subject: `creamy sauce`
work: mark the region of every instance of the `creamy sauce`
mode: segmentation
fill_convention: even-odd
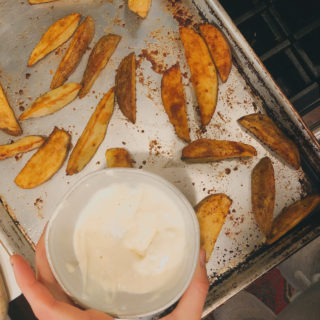
[[[103,290],[112,294],[120,292],[136,293],[140,294],[154,291],[164,286],[174,277],[178,274],[182,264],[183,254],[186,244],[186,235],[184,221],[177,205],[161,190],[151,185],[141,184],[133,188],[124,184],[113,184],[95,194],[89,201],[87,205],[83,210],[74,232],[74,248],[83,278],[84,290],[87,294],[94,291],[94,287],[98,286]]]

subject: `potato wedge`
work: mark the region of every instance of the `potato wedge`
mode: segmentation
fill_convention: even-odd
[[[190,137],[189,130],[186,107],[186,103],[184,89],[182,83],[182,79],[179,64],[176,64],[166,71],[163,75],[161,85],[161,92],[162,100],[165,110],[168,115],[170,121],[173,125],[175,129],[177,135],[183,140],[187,142],[191,142]]]
[[[214,113],[217,104],[218,86],[218,82],[217,73],[209,52],[204,40],[201,36],[194,31],[188,28],[182,27],[180,30],[180,37],[183,43],[187,62],[191,72],[191,80],[195,90],[200,111],[202,124],[205,126],[209,123]]]
[[[273,223],[271,231],[267,239],[267,243],[271,244],[280,238],[299,223],[301,221],[317,207],[320,203],[320,194],[308,196],[304,199],[294,203],[288,207],[284,208],[280,214],[276,218]]]
[[[287,137],[284,134],[268,116],[264,114],[260,114],[251,114],[238,119],[238,122],[244,127],[256,136],[259,140],[265,144],[278,154],[281,158],[297,170],[300,166],[300,158],[299,151],[296,145]]]
[[[31,118],[35,118],[44,116],[52,114],[58,111],[74,100],[78,94],[81,88],[81,85],[77,83],[69,83],[48,92],[36,99],[36,101],[18,117],[20,121],[25,120]]]
[[[33,65],[48,54],[57,48],[69,39],[77,28],[81,15],[77,13],[74,13],[60,19],[50,26],[46,32],[43,35],[39,42],[36,46],[32,52],[28,62],[29,67]]]
[[[100,145],[104,139],[107,129],[109,121],[112,115],[114,107],[114,88],[111,88],[107,94],[101,99],[95,110],[91,116],[88,122],[77,143],[72,152],[68,162],[66,171],[67,175],[72,175],[79,172],[87,165],[98,149]]]
[[[274,207],[275,203],[275,184],[274,171],[273,166],[271,160],[267,157],[263,157],[259,162],[254,168],[252,172],[251,179],[251,196],[252,208],[255,219],[261,231],[267,236],[268,236],[271,230],[272,224]]]
[[[132,166],[132,160],[127,150],[126,150],[122,148],[113,148],[107,150],[105,155],[108,168],[122,167],[131,168]]]
[[[226,82],[230,73],[232,64],[232,57],[230,48],[228,43],[226,39],[220,30],[216,27],[210,24],[204,24],[199,26],[201,34],[205,40],[213,60],[222,82]]]
[[[79,94],[79,98],[83,98],[89,91],[102,70],[106,65],[121,39],[121,36],[113,34],[109,34],[100,38],[94,47],[90,55],[85,72],[84,73],[83,78],[81,83],[83,86]]]
[[[29,4],[38,4],[43,3],[57,1],[55,0],[29,0]]]
[[[225,140],[214,140],[202,138],[194,141],[190,144],[182,149],[182,155],[181,159],[188,162],[198,163],[218,161],[226,159],[236,158],[243,157],[251,157],[256,155],[257,153],[254,147],[240,142],[229,141]]]
[[[200,247],[206,251],[206,262],[208,262],[215,245],[217,239],[221,230],[230,207],[232,203],[232,201],[229,197],[224,194],[215,194],[207,197],[202,200],[195,208],[196,213],[199,224],[200,230]]]
[[[19,187],[26,189],[30,189],[39,186],[51,178],[60,168],[66,159],[70,146],[71,137],[70,134],[63,130],[55,127],[47,140],[33,156],[29,160],[14,180]]]
[[[54,76],[51,83],[50,88],[54,89],[64,84],[67,80],[69,76],[73,73],[80,61],[92,39],[94,35],[95,30],[95,26],[93,18],[89,15],[80,25],[74,35],[68,48],[66,53],[62,59]]]
[[[128,6],[131,11],[139,15],[140,17],[145,18],[146,18],[151,6],[151,0],[128,0]]]
[[[13,111],[10,106],[8,102],[5,94],[2,88],[1,83],[0,86],[0,129],[9,134],[14,136],[18,136],[22,134],[22,130],[19,124],[16,119]]]
[[[45,139],[41,136],[26,136],[10,144],[2,145],[0,145],[0,160],[3,160],[7,158],[12,157],[20,153],[22,153],[27,152],[40,147],[45,141]]]
[[[136,53],[132,52],[122,60],[118,68],[115,80],[115,93],[116,97],[119,107],[125,117],[126,116],[132,123],[136,123],[136,59],[135,54]]]

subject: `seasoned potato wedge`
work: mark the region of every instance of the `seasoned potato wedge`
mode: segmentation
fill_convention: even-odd
[[[77,13],[74,13],[60,19],[50,26],[46,32],[43,35],[39,42],[34,49],[29,59],[28,64],[29,67],[33,65],[48,54],[57,48],[69,39],[77,28],[81,15]]]
[[[83,76],[82,82],[81,82],[83,86],[79,94],[79,98],[83,98],[89,91],[102,70],[106,65],[121,39],[121,36],[113,34],[109,34],[100,38],[94,47],[90,55],[87,65],[86,69]]]
[[[18,153],[22,153],[27,152],[40,147],[45,141],[45,139],[41,136],[26,136],[10,144],[4,145],[0,145],[0,160],[3,160],[7,158],[12,157],[18,154]]]
[[[281,237],[294,227],[310,213],[320,204],[320,195],[319,194],[308,196],[304,199],[296,202],[288,207],[284,208],[281,213],[277,216],[272,225],[271,233],[267,239],[267,244],[272,244]]]
[[[40,117],[52,114],[61,109],[75,99],[78,94],[79,90],[81,89],[81,85],[77,83],[69,83],[48,92],[36,99],[36,101],[18,117],[20,121],[32,118]]]
[[[108,93],[104,95],[91,116],[88,122],[77,143],[72,152],[68,162],[66,172],[68,175],[72,175],[81,171],[88,163],[94,155],[98,149],[100,145],[104,139],[107,129],[109,121],[112,115],[114,107],[114,88],[111,88]]]
[[[36,4],[50,2],[57,1],[55,0],[29,0],[29,3],[32,4]]]
[[[204,40],[201,36],[194,31],[188,28],[182,27],[180,30],[180,37],[184,46],[187,62],[191,72],[191,80],[195,90],[200,111],[202,124],[207,125],[211,119],[216,107],[218,91],[218,82],[217,73]]]
[[[210,24],[204,24],[199,26],[200,31],[207,44],[209,50],[222,82],[225,82],[228,78],[231,69],[232,63],[232,57],[230,48],[228,43],[224,36],[218,28]]]
[[[184,89],[182,83],[182,79],[179,64],[176,64],[166,71],[163,76],[161,84],[161,94],[163,103],[165,110],[168,115],[170,121],[173,125],[178,136],[186,142],[190,142],[190,138],[188,122],[186,108],[186,103]]]
[[[268,236],[271,230],[272,224],[274,207],[275,203],[275,186],[274,171],[273,166],[271,160],[267,157],[263,157],[259,162],[254,168],[252,172],[251,179],[251,196],[252,208],[255,219],[261,231],[267,236]]]
[[[194,141],[190,144],[182,149],[182,155],[181,159],[188,162],[193,162],[197,163],[202,162],[210,162],[233,158],[246,157],[251,157],[256,155],[257,153],[254,147],[240,142],[229,141],[225,140],[214,140],[202,138]]]
[[[8,102],[5,94],[2,88],[1,83],[0,86],[0,129],[9,134],[14,136],[18,136],[22,134],[22,130],[19,124],[16,119],[12,109],[11,108]]]
[[[131,11],[139,15],[140,17],[145,18],[146,18],[151,6],[151,0],[128,0],[128,6]]]
[[[256,136],[260,141],[264,143],[274,151],[284,160],[297,170],[300,166],[300,158],[299,151],[295,144],[287,137],[283,133],[267,115],[263,114],[253,114],[242,117],[238,121],[238,122]]]
[[[115,93],[117,101],[122,112],[132,123],[136,123],[136,60],[135,53],[131,53],[123,59],[120,64],[117,71],[115,82]]]
[[[113,148],[107,150],[105,155],[107,164],[108,168],[123,167],[131,168],[132,166],[132,160],[127,150],[126,150],[122,148]]]
[[[231,205],[232,201],[229,197],[224,194],[215,194],[209,196],[205,198],[195,207],[196,213],[198,219],[200,230],[200,245],[206,252],[206,262],[208,262],[219,234],[223,225],[228,212]]]
[[[93,18],[89,15],[80,25],[74,35],[68,48],[66,53],[62,59],[54,76],[50,86],[51,89],[54,89],[64,84],[68,78],[73,72],[79,63],[81,59],[92,39],[94,35],[95,30],[95,26]]]
[[[14,181],[20,187],[26,189],[30,189],[38,186],[50,179],[60,168],[64,162],[67,156],[70,146],[70,142],[71,138],[69,134],[62,129],[55,127],[49,137],[46,141],[40,148],[29,160],[24,167],[17,176]]]

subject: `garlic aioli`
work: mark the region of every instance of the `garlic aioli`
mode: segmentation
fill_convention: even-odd
[[[97,285],[112,295],[121,292],[143,294],[157,290],[164,286],[177,275],[182,267],[183,255],[185,251],[186,239],[185,223],[177,205],[161,190],[151,185],[141,183],[133,187],[124,183],[115,183],[97,192],[89,201],[87,205],[82,211],[74,232],[73,243],[77,260],[79,264],[83,279],[83,294],[89,294],[95,291]]]

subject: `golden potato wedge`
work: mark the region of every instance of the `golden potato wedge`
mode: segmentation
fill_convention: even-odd
[[[122,60],[118,68],[115,80],[115,93],[116,97],[119,107],[125,117],[126,116],[132,123],[136,123],[136,59],[135,54],[136,53],[132,52]]]
[[[260,114],[251,114],[243,117],[238,120],[240,124],[256,136],[259,140],[265,144],[278,154],[281,158],[297,170],[300,166],[300,158],[299,151],[296,145],[287,137],[284,134],[268,116],[264,114]]]
[[[68,162],[66,171],[67,175],[72,175],[79,172],[87,165],[98,149],[100,145],[104,139],[107,129],[109,121],[112,115],[114,107],[114,88],[111,88],[108,93],[104,95],[91,116],[88,122],[77,143],[72,152]]]
[[[281,213],[277,216],[272,225],[271,231],[267,239],[268,245],[273,243],[284,235],[301,221],[317,207],[320,203],[320,194],[308,196],[304,199],[294,203],[288,207],[284,208]]]
[[[55,0],[29,0],[29,4],[38,4],[43,3],[57,1]]]
[[[49,115],[56,112],[64,107],[68,104],[72,102],[76,97],[81,88],[81,85],[77,83],[69,83],[48,92],[36,99],[36,101],[18,117],[20,121],[25,120],[31,118],[35,118],[44,116]]]
[[[74,13],[60,19],[50,26],[46,32],[43,35],[39,42],[34,49],[29,59],[28,64],[29,67],[33,65],[48,54],[57,48],[69,39],[77,28],[81,15],[77,13]]]
[[[252,172],[251,179],[251,196],[252,208],[255,219],[261,231],[267,236],[268,236],[271,230],[272,224],[274,207],[275,203],[275,184],[274,171],[273,166],[271,160],[267,157],[263,157],[259,162],[254,168]]]
[[[81,83],[83,86],[79,94],[79,98],[83,98],[89,91],[102,70],[106,65],[121,39],[121,36],[113,34],[109,34],[100,38],[94,47],[90,55],[85,72],[84,73],[83,78]]]
[[[140,17],[145,18],[146,18],[151,6],[151,0],[128,0],[128,6],[131,11],[139,15]]]
[[[180,37],[183,43],[187,62],[191,72],[191,80],[195,90],[200,111],[202,124],[205,126],[209,123],[214,113],[216,107],[218,91],[218,82],[217,73],[209,52],[204,40],[201,36],[194,31],[188,28],[182,27],[180,30]]]
[[[178,136],[183,140],[190,143],[190,138],[188,122],[186,108],[186,103],[184,89],[182,83],[182,79],[179,64],[176,64],[166,71],[163,75],[161,85],[161,92],[162,100],[165,110],[168,115],[170,121],[173,125]]]
[[[66,159],[70,147],[71,135],[62,129],[55,127],[47,140],[33,156],[29,160],[14,180],[19,187],[26,189],[30,189],[38,186],[50,179],[60,168]]]
[[[204,24],[199,26],[201,34],[205,40],[213,60],[222,82],[225,82],[228,78],[229,74],[231,70],[232,62],[232,57],[230,48],[228,43],[226,39],[220,30],[216,27],[210,24]]]
[[[73,73],[80,61],[92,39],[94,35],[95,30],[95,26],[93,18],[89,15],[80,25],[74,35],[68,48],[66,53],[62,59],[54,76],[51,83],[50,88],[54,89],[64,84],[67,80],[69,76]]]
[[[45,139],[41,136],[26,136],[10,144],[2,145],[0,145],[0,160],[3,160],[7,158],[12,157],[20,153],[24,153],[40,147],[45,141]]]
[[[19,124],[16,119],[13,111],[10,106],[8,102],[5,94],[2,88],[1,83],[0,86],[0,129],[9,134],[14,136],[18,136],[22,134],[22,130]]]
[[[240,142],[229,141],[225,140],[214,140],[202,138],[194,141],[190,144],[182,149],[182,155],[181,159],[188,162],[198,163],[218,161],[226,159],[245,157],[251,157],[256,155],[257,153],[254,147]]]
[[[215,245],[217,239],[221,230],[230,207],[232,203],[232,201],[229,197],[224,194],[215,194],[209,196],[205,198],[195,207],[197,218],[199,223],[200,231],[200,245],[206,252],[206,262],[208,262]]]
[[[112,148],[107,150],[105,155],[106,159],[107,165],[109,168],[122,167],[131,168],[132,166],[132,160],[127,150],[126,150],[122,148]]]

